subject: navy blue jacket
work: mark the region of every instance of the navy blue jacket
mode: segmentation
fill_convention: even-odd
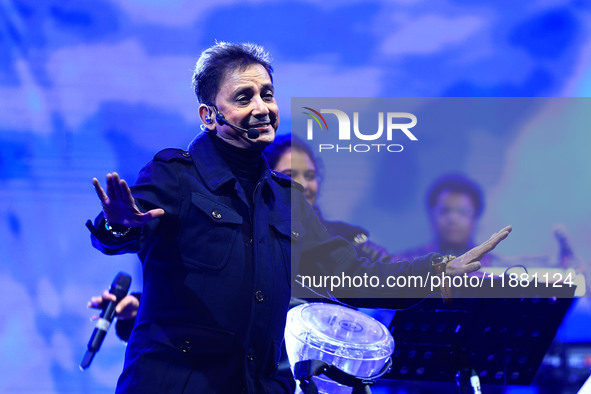
[[[176,149],[162,150],[140,173],[132,191],[140,211],[163,208],[165,215],[119,239],[113,237],[105,230],[103,214],[97,216],[92,238],[93,246],[107,254],[138,253],[143,265],[144,288],[136,325],[128,345],[124,370],[118,382],[118,392],[281,392],[289,389],[275,376],[293,280],[296,273],[329,275],[334,273],[392,275],[426,275],[430,268],[429,259],[387,264],[377,264],[358,259],[353,248],[342,238],[331,237],[301,193],[301,187],[284,175],[271,171],[265,162],[250,205],[243,189],[211,141],[212,135],[203,132],[191,143],[187,152]]]

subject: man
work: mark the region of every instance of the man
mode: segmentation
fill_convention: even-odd
[[[127,347],[125,365],[117,386],[117,392],[172,392],[261,393],[290,391],[289,386],[275,375],[294,275],[299,272],[362,274],[368,272],[395,275],[430,275],[434,254],[414,261],[388,264],[381,266],[358,260],[353,249],[344,239],[330,237],[301,193],[301,187],[282,174],[270,171],[261,151],[273,140],[280,119],[275,100],[271,66],[266,53],[256,45],[219,43],[203,52],[197,63],[193,79],[200,104],[199,114],[206,130],[192,141],[187,150],[164,149],[141,171],[132,189],[115,173],[107,175],[106,191],[93,179],[103,210],[91,227],[93,245],[106,254],[138,253],[143,265],[144,286],[136,323]],[[447,264],[448,275],[456,275],[474,271],[481,266],[477,260],[508,235],[509,227],[496,234],[486,243]]]
[[[429,189],[426,197],[427,209],[434,239],[430,242],[420,247],[402,252],[396,255],[404,259],[408,259],[434,252],[446,255],[461,255],[475,246],[474,235],[478,221],[484,209],[484,197],[481,189],[475,182],[461,174],[447,174],[435,180]],[[488,254],[481,259],[482,266],[490,266],[497,257],[492,254]]]

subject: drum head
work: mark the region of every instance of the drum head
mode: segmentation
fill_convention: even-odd
[[[378,372],[383,366],[394,350],[394,340],[385,326],[371,317],[361,312],[343,306],[324,303],[310,303],[298,306],[290,310],[288,314],[285,336],[287,352],[292,366],[299,361],[313,359],[322,360],[335,366],[352,375],[368,377]]]

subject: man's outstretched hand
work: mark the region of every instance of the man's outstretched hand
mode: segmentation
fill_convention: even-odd
[[[512,226],[507,226],[491,236],[488,240],[449,262],[446,267],[446,274],[452,276],[461,275],[475,271],[481,268],[481,264],[479,260],[489,252],[493,250],[499,243],[507,237],[512,230]]]
[[[102,205],[105,218],[112,224],[118,224],[129,227],[139,227],[154,219],[164,215],[164,210],[159,208],[143,213],[139,210],[132,195],[131,191],[125,180],[119,178],[118,174],[116,172],[107,174],[106,179],[106,194],[96,178],[93,178],[93,184]]]

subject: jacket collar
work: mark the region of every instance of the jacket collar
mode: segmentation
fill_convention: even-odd
[[[197,171],[200,175],[207,187],[212,191],[216,191],[228,183],[233,183],[238,182],[231,170],[228,164],[221,155],[211,139],[216,137],[208,132],[202,132],[196,136],[189,145],[188,150],[192,158]],[[268,183],[270,176],[270,171],[269,166],[265,157],[261,154],[262,166],[263,169],[260,180]]]

